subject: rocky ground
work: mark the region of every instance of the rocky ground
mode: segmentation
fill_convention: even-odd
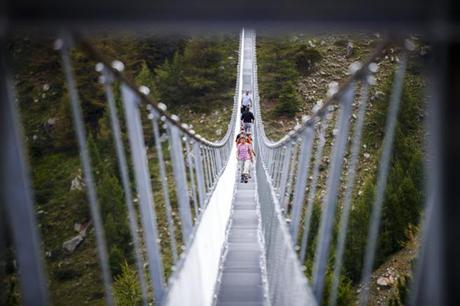
[[[302,103],[301,110],[296,118],[290,118],[284,117],[274,118],[269,115],[271,110],[275,107],[277,101],[262,101],[264,108],[265,117],[270,123],[269,134],[273,139],[277,139],[289,131],[299,121],[302,114],[310,114],[314,106],[325,98],[328,88],[328,84],[334,81],[339,82],[344,79],[347,75],[350,64],[356,61],[365,59],[368,54],[374,49],[380,38],[380,34],[362,34],[350,35],[338,34],[336,35],[329,35],[315,36],[309,39],[299,35],[301,39],[306,39],[310,47],[314,48],[321,52],[323,58],[319,61],[311,72],[300,80],[298,85],[298,89],[302,97]]]
[[[406,247],[392,256],[376,270],[372,274],[371,278],[369,296],[369,305],[380,305],[384,306],[389,305],[389,302],[394,298],[400,295],[399,288],[403,283],[406,287],[410,276],[417,253],[418,244],[416,238],[408,242]],[[363,287],[361,284],[357,290],[358,295],[362,292]]]

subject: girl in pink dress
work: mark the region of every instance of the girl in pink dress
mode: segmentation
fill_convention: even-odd
[[[248,182],[249,172],[252,160],[252,154],[251,145],[246,141],[246,137],[245,136],[238,138],[237,151],[237,158],[239,161],[241,176],[241,177],[240,181],[246,183]]]

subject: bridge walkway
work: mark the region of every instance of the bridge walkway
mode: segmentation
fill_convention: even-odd
[[[237,182],[236,192],[232,206],[232,210],[227,239],[227,246],[225,252],[221,273],[220,287],[218,289],[217,301],[216,305],[221,306],[263,306],[267,305],[263,279],[265,270],[263,258],[263,248],[259,238],[260,228],[260,215],[256,201],[256,186],[252,177],[248,183],[243,183]]]

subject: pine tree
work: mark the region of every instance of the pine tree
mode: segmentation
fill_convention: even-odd
[[[77,150],[77,144],[73,124],[73,120],[71,112],[71,107],[70,103],[67,98],[62,98],[59,104],[58,109],[56,116],[57,120],[55,126],[52,131],[52,135],[53,143],[54,147],[58,150],[67,151],[72,151]]]
[[[363,193],[353,204],[348,228],[347,241],[344,258],[344,271],[346,271],[346,275],[354,282],[359,281],[363,264],[364,251],[367,239],[370,212],[373,205],[374,195],[374,185],[372,177],[368,177],[365,183]]]
[[[156,79],[155,82],[161,102],[165,103],[168,105],[177,105],[184,102],[186,95],[187,97],[188,92],[185,92],[185,85],[183,65],[183,60],[182,56],[177,51],[172,60],[166,60],[165,63],[156,69],[155,70]]]
[[[159,98],[158,90],[156,89],[155,78],[152,72],[148,66],[145,61],[143,61],[141,67],[141,69],[139,73],[136,77],[136,83],[140,85],[142,85],[148,87],[150,91],[149,95],[153,97],[154,99],[158,100]]]
[[[296,84],[292,81],[285,81],[282,85],[278,99],[278,103],[275,110],[276,113],[291,116],[289,115],[294,115],[299,111],[300,107],[300,98],[296,88]]]
[[[106,240],[109,252],[109,257],[111,269],[114,275],[118,275],[121,271],[121,265],[124,260],[131,262],[132,258],[132,251],[130,247],[130,234],[127,219],[127,213],[123,198],[123,192],[118,178],[113,173],[113,169],[109,159],[104,160],[99,152],[98,147],[93,137],[89,137],[89,148],[91,155],[96,182],[96,186],[100,209],[104,225]]]
[[[135,270],[125,261],[122,265],[122,271],[119,276],[116,277],[114,283],[113,288],[115,300],[117,306],[138,306],[142,304],[142,298],[140,286]]]

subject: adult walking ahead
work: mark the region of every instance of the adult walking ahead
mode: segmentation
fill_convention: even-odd
[[[249,91],[245,91],[247,92],[243,95],[242,100],[241,112],[242,114],[245,110],[250,108],[251,106],[252,108],[252,99],[250,95],[249,96]]]
[[[243,126],[245,133],[247,133],[251,132],[252,124],[254,122],[255,118],[252,112],[248,109],[247,109],[242,113],[241,118],[242,126]]]

